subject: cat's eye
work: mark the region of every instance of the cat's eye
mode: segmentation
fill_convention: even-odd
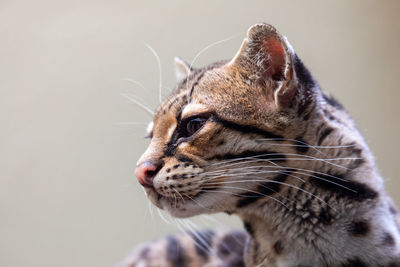
[[[186,127],[185,132],[186,137],[192,136],[195,133],[207,122],[207,118],[201,118],[197,117],[190,120],[186,123]]]
[[[191,137],[201,130],[201,129],[207,122],[212,116],[212,113],[206,112],[208,113],[203,113],[188,117],[181,120],[181,123],[179,123],[178,133],[176,137],[176,143],[178,144],[185,141],[189,138]]]

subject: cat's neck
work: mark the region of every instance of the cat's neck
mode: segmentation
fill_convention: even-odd
[[[386,216],[390,216],[386,210],[380,210],[386,201],[380,178],[367,147],[362,143],[338,153],[335,149],[325,150],[324,158],[350,158],[334,162],[328,161],[310,161],[308,166],[302,169],[312,170],[308,177],[297,175],[295,170],[285,182],[293,185],[284,188],[277,194],[252,204],[248,207],[237,212],[251,237],[246,254],[247,266],[294,266],[295,263],[315,266],[316,261],[321,264],[328,262],[338,264],[342,257],[341,253],[348,255],[350,250],[353,257],[368,251],[355,251],[350,246],[354,245],[354,236],[366,234],[370,228],[384,233],[385,229],[393,226],[374,224],[368,220],[372,217],[378,222]],[[340,140],[340,136],[330,136],[336,140]],[[344,145],[339,143],[332,145],[338,147]],[[368,244],[364,246],[367,250],[371,248]],[[303,178],[305,182],[299,181],[298,177]],[[288,163],[288,168],[296,167]]]

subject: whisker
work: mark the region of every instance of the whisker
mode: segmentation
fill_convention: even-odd
[[[115,124],[119,125],[146,125],[149,123],[139,122],[119,122]]]
[[[234,189],[245,190],[247,192],[248,192],[260,195],[261,196],[273,199],[285,206],[287,209],[287,206],[282,202],[273,197],[270,196],[250,189],[242,188],[233,187],[229,187],[230,189]],[[269,189],[273,191],[275,190]],[[226,188],[228,188],[227,186]],[[276,193],[278,193],[277,191]]]
[[[194,202],[194,203],[203,208],[211,211],[212,209],[207,208],[196,201],[191,197],[188,195],[184,193],[181,194],[187,197]]]
[[[357,193],[357,191],[343,185],[332,181],[321,177],[319,176],[306,174],[299,172],[295,172],[301,175],[307,175],[308,177],[312,177],[317,179],[322,180],[328,183],[330,183],[343,188],[347,190],[351,191],[355,193]],[[257,172],[253,172],[253,174],[258,174],[269,173],[271,172],[263,171],[259,171]],[[346,180],[341,178],[335,177],[339,180],[346,182],[349,182]],[[221,177],[224,177],[224,175],[221,175]],[[239,174],[236,175],[240,175],[240,172]]]
[[[289,171],[273,170],[253,170],[255,171],[247,172],[242,172],[236,173],[238,172],[233,173],[229,173],[220,175],[216,177],[214,176],[208,179],[207,180],[207,181],[217,179],[221,177],[233,177],[252,174],[257,174],[261,173],[265,174],[266,173],[270,174],[271,173],[286,174],[289,176],[294,177],[303,182],[303,183],[306,181],[296,176],[291,175]]]
[[[317,149],[316,146],[314,146],[303,141],[298,140],[294,139],[282,138],[260,138],[262,139],[257,139],[255,140],[262,141],[285,141],[294,142],[302,145],[298,145],[300,146],[309,147],[318,152],[324,154],[324,153]],[[295,146],[297,145],[292,145]],[[279,145],[278,143],[277,145]],[[288,143],[287,145],[289,145]]]
[[[207,242],[206,242],[204,238],[201,234],[199,227],[189,220],[183,220],[183,223],[189,228],[191,233],[200,241],[205,248],[209,248],[209,246]]]
[[[320,161],[336,167],[342,168],[348,170],[349,170],[349,168],[328,161],[349,160],[354,160],[361,159],[358,157],[353,157],[331,158],[325,158],[325,159],[313,157],[312,156],[296,154],[292,153],[268,153],[266,154],[261,154],[247,157],[237,158],[234,159],[221,162],[218,162],[207,165],[209,166],[222,165],[226,163],[229,163],[237,161],[252,160],[266,161],[271,163],[274,161],[290,160],[305,161]],[[280,155],[287,156],[285,155],[294,156],[300,156],[300,158],[289,158],[285,157],[279,158],[261,159],[257,159],[260,157],[273,156],[277,156],[275,155]],[[237,164],[241,164],[244,162],[238,162],[240,163],[235,163]]]
[[[133,83],[137,85],[143,89],[145,89],[144,85],[141,83],[139,81],[128,78],[122,78],[123,81],[127,81]]]
[[[212,43],[208,45],[199,51],[195,56],[190,65],[190,68],[191,70],[195,62],[201,54],[202,54],[207,50],[214,46],[219,44],[230,40],[236,37],[238,35],[233,35],[229,37]],[[189,75],[186,79],[186,88],[189,89],[188,84]],[[188,96],[190,96],[190,92],[188,90]],[[190,101],[190,97],[188,97],[188,101]]]
[[[185,201],[182,195],[174,188],[172,188],[178,195],[178,197],[179,195],[182,200],[184,204],[185,202]]]
[[[329,148],[345,148],[357,146],[355,145],[357,144],[341,145],[324,146],[320,145],[312,145],[303,141],[298,140],[294,139],[278,138],[263,138],[259,139],[255,139],[255,140],[264,141],[288,141],[295,142],[300,144],[302,145],[297,145],[298,146],[305,147],[318,148],[322,149]],[[281,144],[276,144],[279,145]],[[318,149],[317,151],[319,151]]]
[[[332,207],[325,201],[319,197],[312,193],[297,186],[290,184],[282,182],[271,180],[241,180],[239,181],[233,181],[219,182],[207,183],[207,186],[210,185],[230,184],[235,183],[239,183],[258,182],[264,182],[269,181],[267,182],[275,183],[287,186],[303,192],[307,194],[312,196],[320,201],[334,210],[336,210]]]
[[[152,207],[153,208],[151,203],[149,200],[148,205],[148,206],[150,213],[150,215],[153,221],[154,221],[154,216],[153,211]]]
[[[185,226],[184,225],[182,221],[183,220],[176,219],[178,229],[183,233],[183,234],[188,235],[198,248],[200,248],[204,253],[208,253],[208,249],[202,244],[196,240],[193,236],[195,236],[195,234],[192,230],[188,229],[184,229]],[[188,230],[192,235],[192,236],[187,234]]]
[[[152,116],[154,115],[154,112],[147,106],[141,103],[137,100],[135,99],[131,96],[127,94],[121,94],[121,95],[137,105],[147,112]]]
[[[160,104],[162,101],[162,73],[161,62],[158,54],[157,53],[148,43],[144,42],[144,44],[152,53],[156,59],[158,65],[159,75],[159,98]]]
[[[214,46],[224,42],[228,41],[237,37],[237,34],[218,41],[216,41],[208,45],[199,51],[195,56],[190,65],[190,68],[192,68],[192,67],[200,55],[204,53],[207,50]]]
[[[159,208],[157,208],[157,211],[160,217],[165,223],[170,224],[172,223],[168,221],[164,216]]]
[[[311,170],[300,168],[289,168],[291,169],[295,169],[295,172],[300,174],[307,175],[309,175],[303,172],[305,172],[322,175],[342,181],[347,182],[347,180],[333,175],[322,172]],[[288,169],[288,167],[282,166],[248,166],[250,167],[245,167],[231,168],[224,170],[219,170],[218,173],[222,173],[225,171],[234,172],[237,174],[239,174],[235,171],[240,170],[251,169],[255,168],[254,169],[260,168],[259,169],[271,168]],[[201,173],[206,175],[211,174],[211,176],[214,172],[212,170],[211,172],[207,172]],[[302,172],[297,172],[299,171],[304,171]]]
[[[228,191],[214,190],[213,190],[202,189],[198,191],[207,192],[223,193],[240,197],[258,198],[259,196],[246,195],[233,193]],[[277,202],[284,206],[284,207],[288,209],[288,208],[284,203],[273,197],[254,191],[248,190],[247,190],[245,191],[249,191],[251,193],[255,193],[260,195],[264,197],[266,197],[272,199]],[[239,187],[238,189],[240,189]]]

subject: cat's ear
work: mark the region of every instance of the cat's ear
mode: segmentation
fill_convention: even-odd
[[[293,80],[294,74],[293,61],[295,57],[295,53],[285,37],[280,34],[273,26],[266,24],[257,24],[249,28],[247,35],[242,44],[240,49],[232,60],[227,64],[242,72],[246,72],[246,76],[257,81],[261,84],[273,89],[273,91],[268,93],[273,95],[276,105],[282,107],[290,106],[297,92],[293,86]]]
[[[175,73],[177,82],[180,82],[188,76],[189,76],[192,71],[192,70],[189,64],[183,60],[178,57],[174,57]]]

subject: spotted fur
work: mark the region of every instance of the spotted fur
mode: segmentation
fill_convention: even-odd
[[[295,53],[289,42],[270,25],[258,24],[251,27],[240,49],[232,60],[215,63],[201,69],[193,69],[181,61],[177,61],[181,81],[171,95],[156,111],[151,131],[152,140],[147,150],[138,162],[162,162],[162,166],[152,179],[152,187],[146,187],[147,196],[158,207],[177,217],[189,217],[200,214],[223,212],[236,215],[242,219],[247,233],[208,233],[206,248],[199,249],[199,240],[192,236],[174,236],[145,245],[134,253],[124,266],[346,266],[400,266],[400,237],[397,210],[384,191],[383,181],[376,167],[370,150],[344,107],[330,95],[324,93]]]

